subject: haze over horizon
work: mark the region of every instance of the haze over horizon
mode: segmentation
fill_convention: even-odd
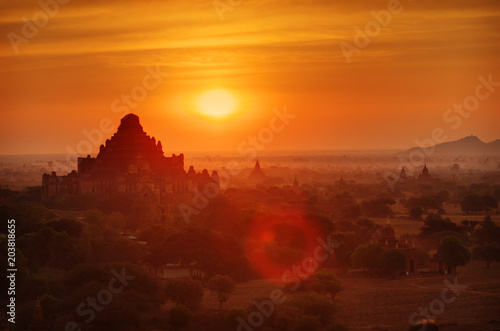
[[[8,36],[12,33],[21,36],[25,17],[29,19],[42,10],[37,3],[24,0],[13,3],[0,3],[0,30],[4,37],[0,46],[0,86],[3,97],[1,103],[3,120],[0,124],[0,155],[67,153],[67,146],[76,151],[79,142],[89,139],[81,132],[98,130],[103,119],[115,128],[103,133],[102,143],[113,134],[122,116],[130,112],[138,114],[145,132],[163,142],[165,155],[190,151],[222,151],[237,152],[239,144],[270,126],[270,121],[285,107],[295,117],[266,144],[264,152],[288,150],[344,150],[407,149],[416,145],[415,141],[431,138],[433,130],[441,127],[449,142],[473,134],[486,143],[497,139],[500,120],[500,64],[497,59],[500,49],[500,5],[498,1],[482,0],[469,4],[447,1],[403,1],[384,28],[347,61],[340,47],[342,43],[355,45],[356,27],[362,28],[375,19],[373,14],[388,10],[388,1],[361,1],[357,2],[313,0],[306,4],[289,1],[272,2],[267,0],[245,1],[224,12],[222,21],[211,1],[128,2],[126,6],[118,2],[103,3],[92,1],[67,3],[28,41],[13,48]],[[459,110],[447,112],[471,96],[476,96],[480,83],[482,87],[477,109],[459,116]],[[142,101],[129,103],[121,97],[146,84],[154,88],[148,89]],[[92,144],[92,153],[98,153],[98,144]]]
[[[420,146],[412,146],[405,148],[393,148],[353,149],[292,149],[283,149],[279,150],[273,149],[259,151],[258,157],[270,157],[291,156],[291,154],[296,156],[307,155],[316,155],[327,154],[325,155],[344,153],[355,154],[359,153],[362,154],[366,153],[369,154],[375,152],[378,154],[391,153],[389,154],[397,153],[408,152],[416,148],[420,148]],[[241,153],[236,149],[232,150],[186,150],[178,152],[169,150],[168,147],[164,147],[164,154],[167,156],[172,154],[181,153],[187,158],[194,157],[196,158],[209,156],[234,157],[243,157],[247,154]],[[43,153],[23,154],[19,153],[13,154],[0,154],[0,156],[26,156],[49,155],[54,155],[65,156],[69,154],[67,153]],[[496,139],[491,141],[483,141],[479,137],[472,135],[477,138],[483,143],[486,144],[500,141],[500,139]],[[443,143],[453,143],[467,138],[471,136],[466,136],[453,141],[446,141]],[[100,152],[98,151],[94,151],[89,155],[95,156]],[[68,153],[72,155],[87,155],[84,153]],[[443,144],[440,144],[429,146],[432,147]]]

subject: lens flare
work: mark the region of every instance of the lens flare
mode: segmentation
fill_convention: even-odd
[[[246,255],[248,260],[256,272],[261,276],[270,280],[278,278],[280,280],[297,265],[304,270],[310,271],[310,261],[314,256],[314,252],[319,244],[317,239],[321,234],[310,221],[300,216],[291,216],[259,217],[255,218],[249,229],[245,246]]]

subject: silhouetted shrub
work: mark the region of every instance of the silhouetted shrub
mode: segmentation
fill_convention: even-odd
[[[193,316],[193,315],[192,311],[188,308],[182,305],[179,305],[172,308],[169,313],[168,319],[168,323],[171,327],[175,329],[179,329],[187,325],[190,321]]]

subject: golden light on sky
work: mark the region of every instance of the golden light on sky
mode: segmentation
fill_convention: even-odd
[[[84,134],[98,129],[101,121],[110,119],[115,127],[127,112],[137,113],[146,131],[163,141],[166,154],[193,151],[236,151],[239,143],[267,126],[274,115],[273,110],[285,107],[297,118],[266,146],[267,150],[406,148],[414,146],[414,140],[428,138],[435,128],[443,128],[449,141],[474,133],[487,142],[498,138],[500,87],[494,83],[488,97],[481,100],[477,109],[466,114],[457,129],[442,116],[456,104],[460,105],[474,93],[480,77],[500,82],[500,2],[491,0],[461,2],[448,0],[390,1],[385,0],[341,1],[276,1],[262,0],[235,2],[223,11],[214,9],[213,1],[200,0],[186,1],[40,1],[53,4],[48,7],[35,1],[22,0],[0,3],[0,82],[2,118],[0,122],[0,154],[65,153],[87,138]],[[196,104],[203,93],[218,88],[229,91],[237,104],[233,113],[215,120],[215,108]],[[92,150],[98,152],[97,142]],[[105,133],[104,140],[113,133]]]
[[[197,102],[200,112],[211,117],[218,118],[222,118],[227,116],[231,114],[236,111],[237,103],[236,97],[228,91],[223,89],[215,89],[204,92],[198,99]]]

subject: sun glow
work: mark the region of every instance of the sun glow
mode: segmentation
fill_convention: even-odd
[[[206,115],[216,118],[221,118],[231,114],[236,111],[237,102],[236,98],[233,94],[226,90],[222,89],[214,89],[204,93],[198,98],[197,103],[198,108],[200,112]]]

